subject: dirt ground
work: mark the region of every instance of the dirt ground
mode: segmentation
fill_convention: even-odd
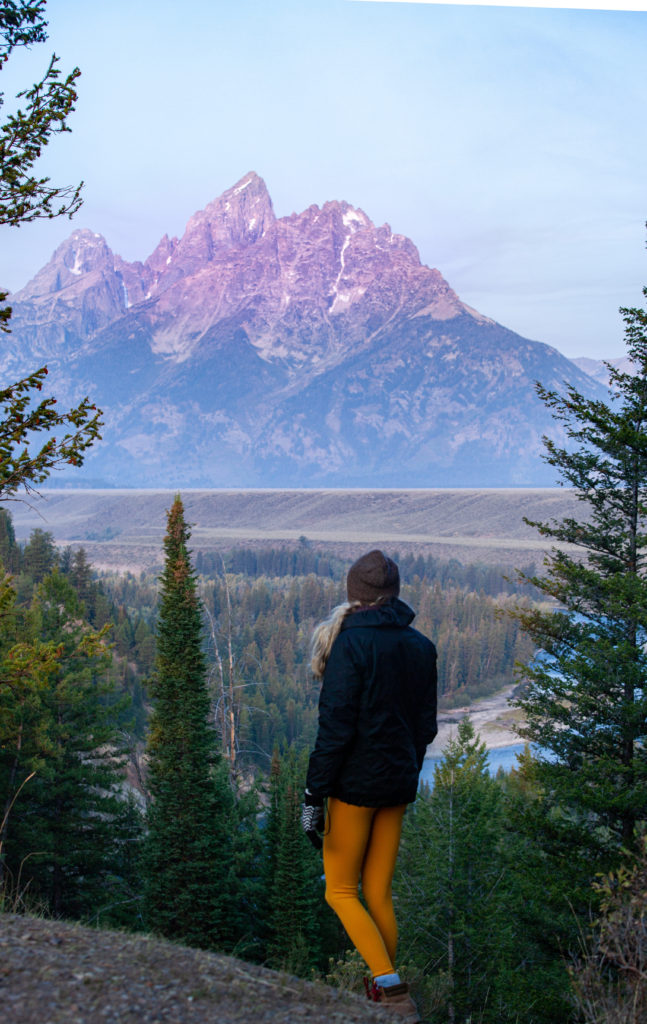
[[[292,1024],[303,1020],[316,1024],[359,1024],[392,1020],[385,1010],[354,995],[220,955],[191,949],[148,937],[86,928],[76,924],[0,913],[0,1003],[3,1019],[14,1024],[216,1024]]]

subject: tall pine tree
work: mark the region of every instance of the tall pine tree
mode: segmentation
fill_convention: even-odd
[[[552,522],[530,522],[544,536],[580,549],[578,553],[563,547],[553,550],[545,562],[545,574],[531,579],[537,588],[556,603],[551,610],[541,606],[518,612],[518,619],[544,654],[521,671],[528,686],[519,702],[527,723],[522,733],[544,751],[535,768],[552,826],[568,833],[571,846],[585,852],[591,873],[622,847],[634,844],[638,826],[647,819],[647,583],[647,312],[636,308],[622,310],[633,372],[622,372],[610,366],[610,403],[587,399],[570,386],[564,395],[538,387],[538,394],[565,428],[570,444],[565,448],[546,438],[546,461],[557,469],[563,482],[573,488],[583,507],[583,515]]]
[[[235,802],[226,767],[218,750],[218,739],[209,723],[209,699],[202,639],[202,617],[187,545],[190,536],[181,499],[177,495],[168,516],[157,630],[156,668],[150,687],[153,706],[148,744],[150,801],[144,870],[144,900],[146,924],[156,932],[202,948],[230,949],[234,940],[233,915],[233,842],[235,826]]]

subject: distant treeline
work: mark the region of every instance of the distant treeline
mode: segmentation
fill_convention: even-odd
[[[349,561],[313,548],[304,538],[299,548],[235,548],[227,552],[197,552],[195,560],[196,572],[207,577],[216,577],[224,571],[251,578],[264,576],[271,578],[306,576],[310,575],[340,581],[345,575]],[[428,583],[439,583],[441,587],[464,587],[469,590],[495,596],[502,594],[531,593],[531,589],[517,581],[515,571],[502,565],[466,564],[454,559],[444,561],[433,557],[406,553],[401,555],[397,551],[389,553],[399,565],[402,583],[415,584],[416,579]],[[533,576],[536,572],[534,563],[520,569],[524,575]]]
[[[309,547],[305,539],[300,548],[285,547],[266,549],[236,548],[228,552],[197,552],[195,560],[196,572],[207,577],[215,577],[224,571],[253,578],[261,576],[274,577],[288,577],[313,575],[331,579],[340,579],[347,564],[337,557],[325,554]]]

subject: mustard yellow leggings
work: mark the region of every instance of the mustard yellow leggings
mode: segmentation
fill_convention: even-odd
[[[398,934],[392,899],[391,885],[398,851],[405,805],[383,808],[362,807],[348,804],[330,797],[323,846],[323,860],[326,883],[325,899],[340,919],[351,941],[366,962],[373,977],[393,972]],[[357,895],[360,876],[363,896],[368,907],[368,913]]]

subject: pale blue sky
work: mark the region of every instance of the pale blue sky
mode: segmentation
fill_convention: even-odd
[[[647,13],[452,6],[336,0],[243,0],[118,0],[90,6],[86,0],[49,0],[50,40],[26,54],[13,57],[0,79],[7,98],[34,79],[54,49],[67,69],[78,63],[83,72],[72,134],[55,141],[43,163],[57,184],[86,180],[84,209],[72,220],[0,229],[0,285],[17,290],[46,262],[54,248],[77,226],[98,230],[124,259],[145,259],[164,233],[180,235],[189,216],[253,168],[265,179],[279,217],[329,199],[344,199],[416,242],[423,262],[439,269],[464,301],[525,336],[552,344],[568,355],[616,356],[624,351],[618,305],[642,303],[641,286],[646,283],[647,137]]]

